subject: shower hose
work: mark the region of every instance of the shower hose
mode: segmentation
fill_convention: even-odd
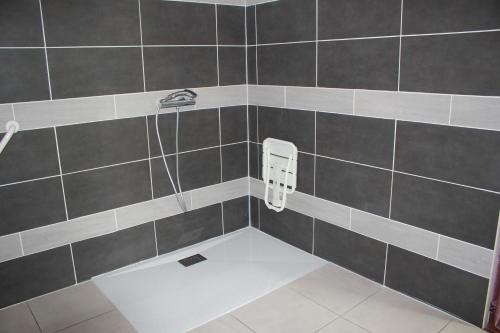
[[[180,183],[179,176],[179,151],[178,144],[179,122],[179,107],[176,107],[176,138],[175,145],[176,153],[175,151],[176,161],[176,177],[178,189],[176,187],[172,178],[166,159],[160,134],[158,122],[159,118],[160,109],[160,105],[158,103],[157,107],[155,120],[157,139],[158,137],[159,144],[164,165],[175,194],[176,199],[182,211],[186,213],[187,208]]]

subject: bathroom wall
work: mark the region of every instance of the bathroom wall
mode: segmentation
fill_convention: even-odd
[[[169,252],[248,225],[247,99],[245,55],[245,7],[152,0],[21,0],[7,0],[0,3],[0,124],[12,119],[18,120],[21,127],[0,157],[0,308],[79,282],[122,266]],[[154,126],[155,103],[174,89],[192,88],[200,95],[195,109],[181,112],[179,146],[180,178],[190,212],[181,215],[164,168]],[[175,180],[175,113],[161,114],[159,125],[169,165]]]
[[[286,0],[247,8],[250,147],[251,163],[252,224],[265,232],[394,289],[439,307],[479,326],[483,323],[500,206],[500,79],[500,3],[495,0],[403,0],[374,1],[364,0]],[[294,141],[299,150],[297,193],[290,196],[287,210],[278,214],[267,209],[263,203],[262,183],[255,180],[260,177],[260,144],[268,136]]]

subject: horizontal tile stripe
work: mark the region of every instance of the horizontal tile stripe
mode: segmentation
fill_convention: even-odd
[[[153,221],[182,213],[178,205],[174,195],[160,198],[126,206],[49,225],[0,237],[0,263],[19,257],[40,252],[75,242],[84,240],[111,233]],[[238,179],[189,191],[184,193],[189,209],[196,209],[242,197],[248,195],[248,177]]]
[[[489,270],[493,261],[493,251],[489,249],[448,237],[420,228],[412,226],[408,224],[378,216],[343,205],[296,191],[295,193],[287,197],[287,208],[307,216],[313,217],[363,235],[407,250],[447,264],[479,276],[489,277]],[[264,200],[264,183],[250,176],[250,196]],[[449,241],[440,246],[444,252],[440,255],[438,250],[438,237],[445,238]],[[473,254],[466,254],[472,250],[475,250]]]

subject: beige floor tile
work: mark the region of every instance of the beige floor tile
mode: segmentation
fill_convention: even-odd
[[[328,325],[322,329],[317,332],[319,333],[370,333],[370,332],[346,320],[342,318],[338,318],[332,323]]]
[[[424,332],[429,333],[437,332],[447,324],[451,317],[409,297],[403,295],[389,289],[385,289],[380,292],[372,296],[349,312],[343,316],[347,319],[374,333],[420,333]]]
[[[249,327],[256,332],[263,333],[270,332],[275,333],[284,332],[291,333],[296,332],[305,333],[314,332],[336,318],[336,315],[290,289],[283,287],[257,300],[234,311],[232,314]]]
[[[484,333],[486,332],[477,327],[456,321],[452,321],[439,333]]]
[[[289,287],[333,311],[338,314],[342,314],[371,295],[380,290],[381,286],[376,283],[335,266],[329,264],[289,284]]]
[[[115,309],[111,303],[98,289],[93,282],[88,282],[83,284],[69,288],[29,301],[28,303],[43,333],[54,332]]]
[[[251,333],[253,332],[231,315],[226,315],[221,317],[190,331],[190,333]]]
[[[59,333],[138,333],[133,327],[119,311],[115,310],[99,316],[80,323],[76,325],[67,328],[58,332]]]
[[[2,310],[0,310],[0,333],[41,333],[26,303],[22,303]]]

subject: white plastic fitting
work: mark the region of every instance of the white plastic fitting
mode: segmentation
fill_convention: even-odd
[[[14,134],[18,131],[20,127],[18,122],[17,122],[13,120],[12,121],[8,121],[6,124],[6,132],[2,138],[0,142],[0,154],[2,153],[5,147],[8,143]]]
[[[263,142],[263,179],[265,183],[265,203],[267,207],[277,212],[283,211],[285,207],[287,194],[291,194],[295,191],[297,175],[297,161],[298,151],[296,146],[290,142],[267,137]],[[272,199],[270,203],[269,199],[269,194],[272,185]]]

